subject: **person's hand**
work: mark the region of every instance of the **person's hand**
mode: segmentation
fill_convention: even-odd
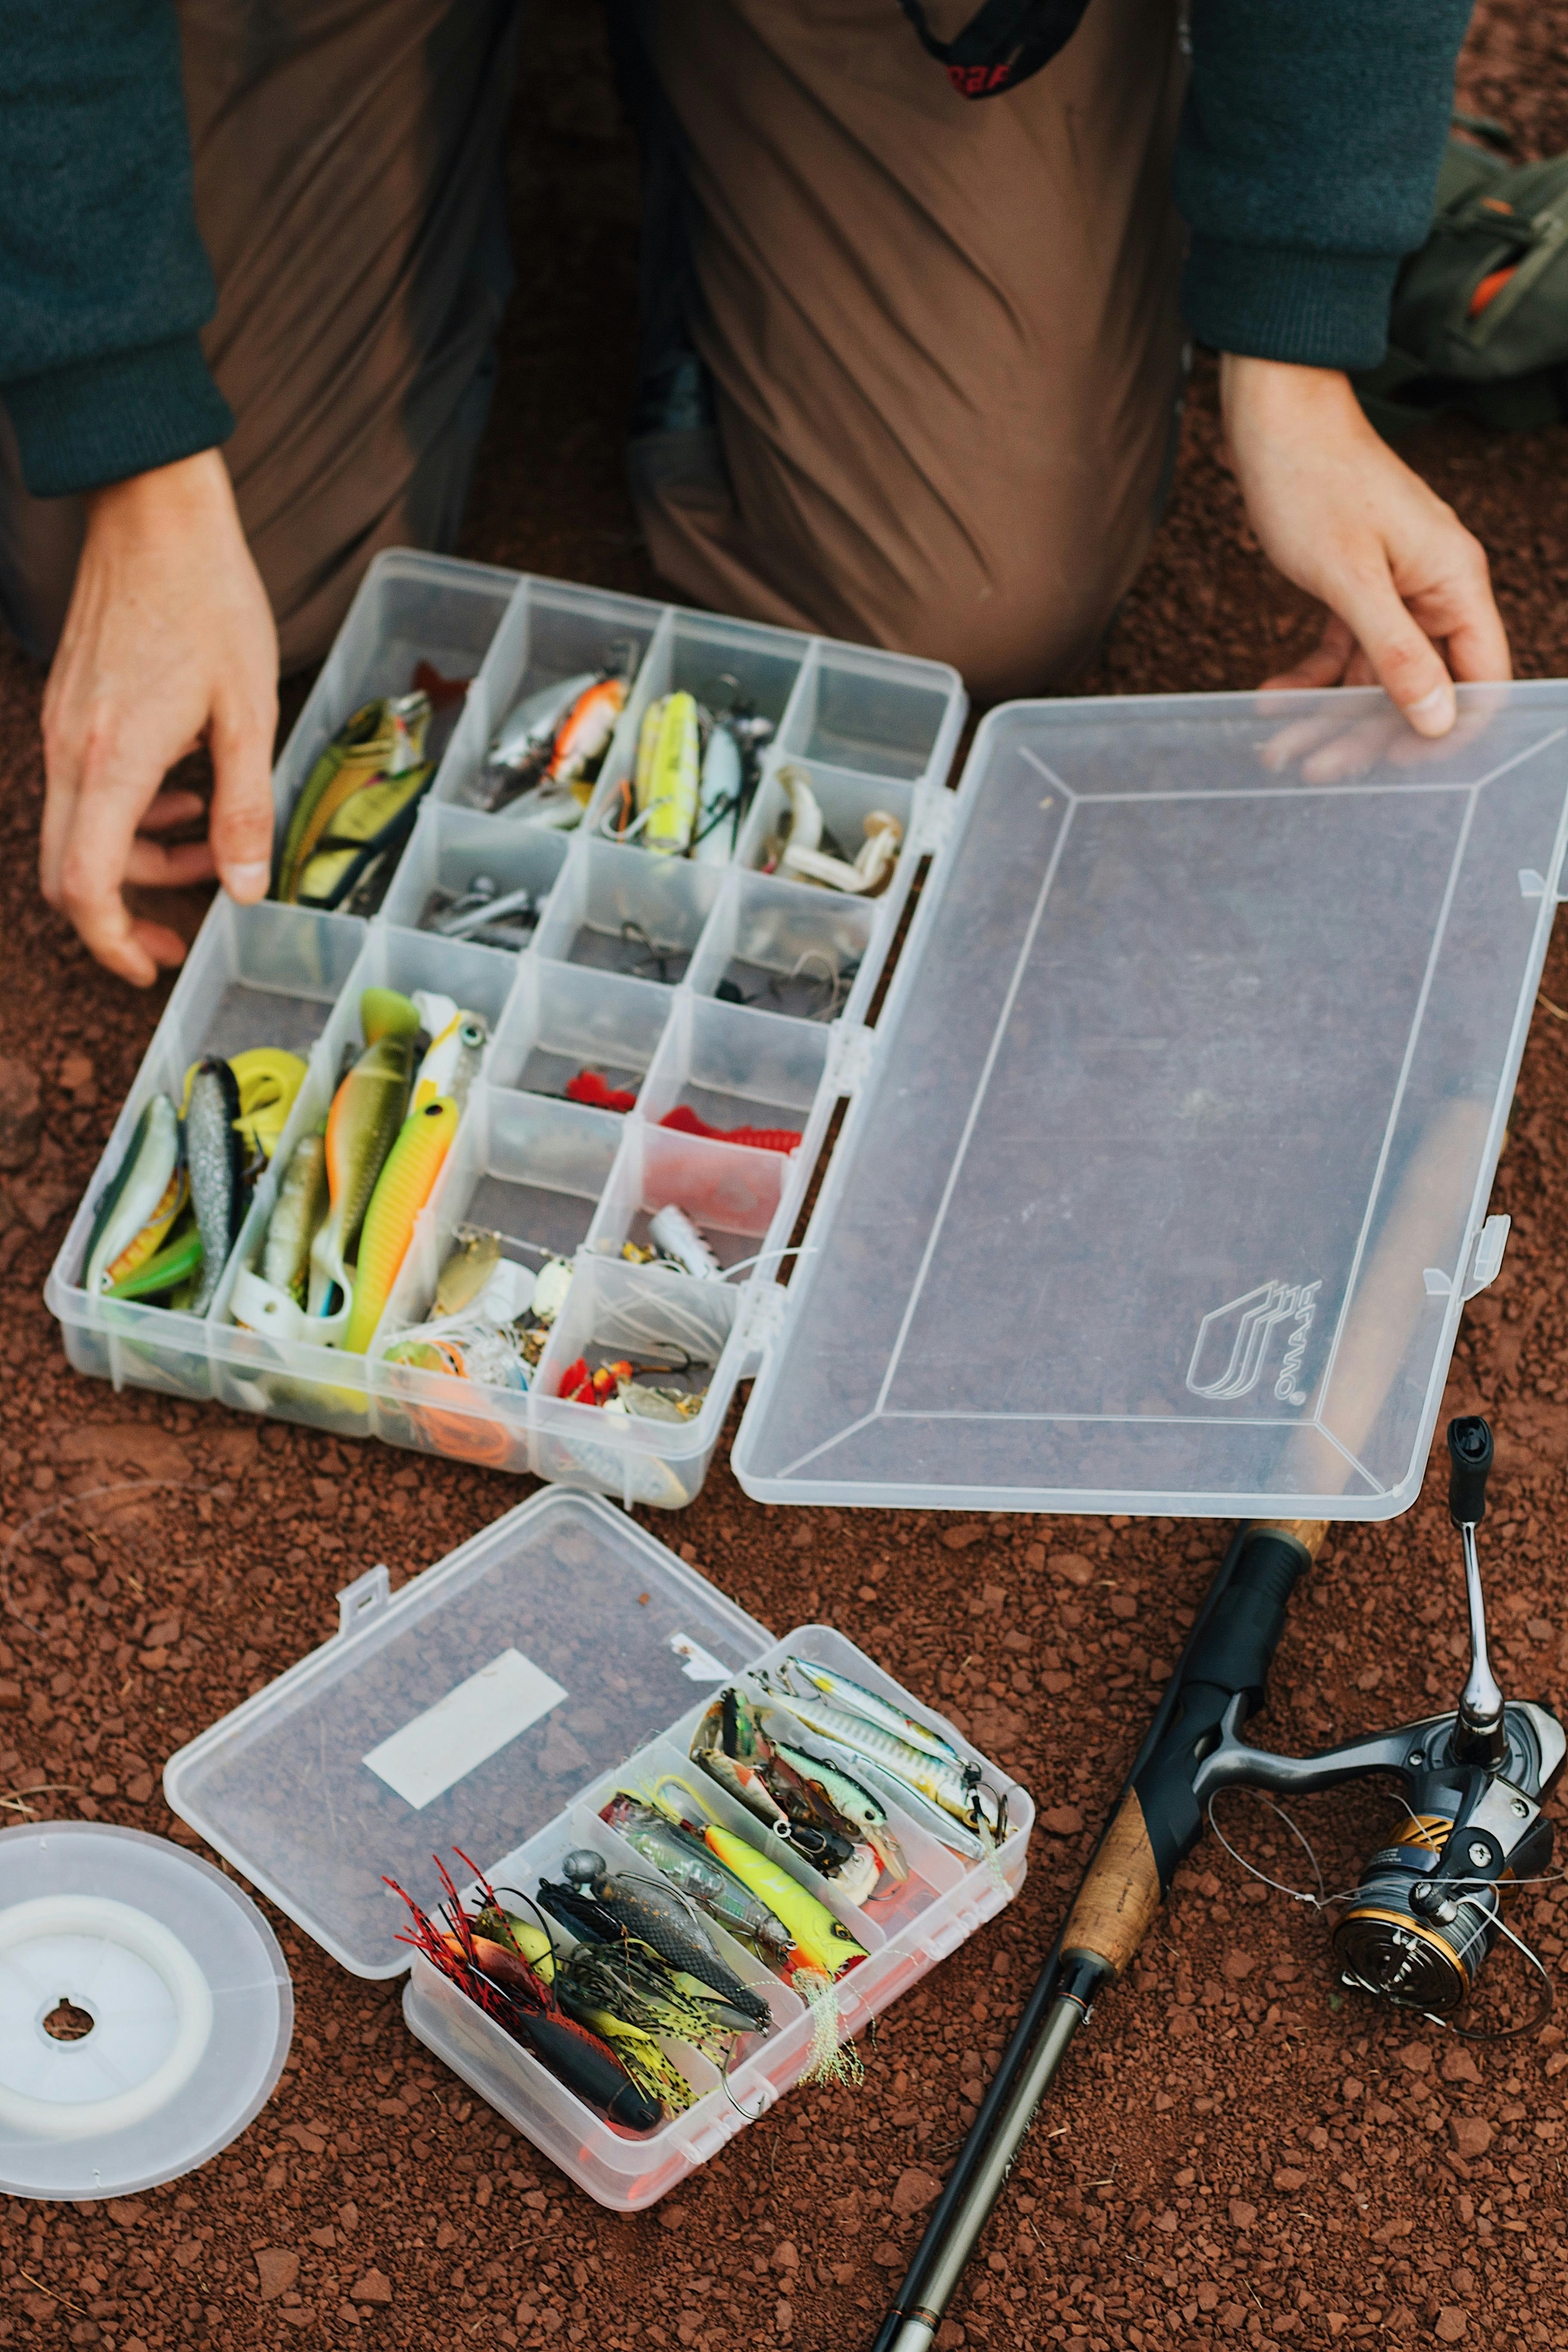
[[[1492,594],[1485,551],[1451,509],[1375,434],[1343,373],[1225,354],[1221,362],[1221,395],[1229,455],[1257,537],[1276,568],[1326,605],[1329,616],[1319,646],[1293,668],[1264,681],[1265,690],[1380,684],[1419,735],[1438,738],[1453,728],[1457,709],[1454,681],[1506,680],[1511,673],[1507,636]]]
[[[48,904],[67,914],[98,961],[141,987],[184,957],[184,944],[171,928],[133,917],[123,898],[124,885],[180,886],[216,875],[237,900],[256,901],[269,883],[272,814],[269,773],[277,713],[277,638],[267,597],[243,534],[224,459],[213,449],[89,494],[86,538],[42,709],[47,785],[40,848],[40,883]],[[203,814],[198,795],[161,790],[168,768],[205,740],[215,775],[207,841],[170,847],[155,836]]]

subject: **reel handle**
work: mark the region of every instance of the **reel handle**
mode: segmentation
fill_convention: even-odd
[[[1494,1462],[1494,1441],[1488,1423],[1479,1415],[1453,1418],[1447,1425],[1447,1440],[1450,1461],[1449,1502],[1450,1517],[1455,1527],[1478,1526],[1485,1517],[1487,1482]]]

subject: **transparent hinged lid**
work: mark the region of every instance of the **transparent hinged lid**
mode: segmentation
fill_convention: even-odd
[[[1009,705],[982,724],[790,1290],[790,1304],[737,1440],[733,1467],[749,1494],[773,1502],[1384,1518],[1407,1507],[1418,1490],[1463,1299],[1497,1273],[1507,1221],[1483,1221],[1552,916],[1563,849],[1568,684],[1464,689],[1455,734],[1424,745],[1377,695],[1220,696]]]
[[[460,1845],[482,1869],[551,1821],[586,1782],[667,1728],[699,1694],[765,1650],[773,1637],[615,1507],[555,1488],[534,1497],[391,1597],[385,1569],[374,1570],[341,1596],[341,1633],[170,1759],[164,1787],[171,1806],[353,1974],[384,1979],[408,1967],[409,1948],[396,1940],[408,1915],[382,1881],[384,1872],[428,1906],[439,1899],[431,1858]]]

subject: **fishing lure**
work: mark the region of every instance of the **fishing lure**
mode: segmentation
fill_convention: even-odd
[[[247,1049],[228,1057],[238,1088],[240,1108],[237,1127],[254,1160],[271,1161],[294,1104],[307,1076],[307,1065],[300,1057],[280,1048]]]
[[[239,1128],[240,1100],[238,1083],[227,1061],[209,1056],[197,1066],[190,1078],[184,1129],[192,1203],[202,1244],[202,1264],[188,1311],[202,1316],[211,1305],[238,1233],[244,1209],[247,1160]]]
[[[773,1151],[787,1155],[800,1149],[802,1139],[799,1130],[773,1130],[744,1126],[727,1130],[710,1125],[688,1106],[678,1105],[661,1118],[658,1124],[671,1130],[743,1148]]]
[[[155,1299],[178,1288],[196,1275],[203,1262],[203,1246],[200,1233],[192,1222],[172,1241],[136,1265],[133,1269],[114,1281],[108,1295],[116,1298]]]
[[[734,2032],[765,2030],[772,2019],[766,2000],[729,1969],[690,1906],[657,1880],[611,1874],[602,1855],[582,1850],[565,1858],[563,1881],[541,1880],[538,1899],[542,1908],[577,1937],[613,1945],[630,1936],[646,1944],[672,1969],[709,1988],[735,2016]]]
[[[546,756],[563,720],[581,698],[597,682],[598,672],[588,671],[543,686],[517,703],[505,716],[489,751],[489,765],[495,770],[521,771]]]
[[[766,1963],[786,1972],[793,1964],[794,1940],[787,1927],[773,1911],[706,1847],[700,1830],[671,1818],[660,1808],[621,1790],[601,1810],[601,1818],[685,1896],[698,1904],[716,1923],[756,1950]]]
[[[426,694],[417,692],[368,702],[353,714],[321,754],[306,779],[285,830],[273,896],[282,902],[336,908],[411,827],[417,803],[433,777],[434,769],[422,756],[432,708]]]
[[[435,992],[416,992],[412,999],[430,1044],[416,1072],[410,1107],[416,1112],[438,1097],[449,1098],[461,1111],[480,1066],[490,1033],[479,1015],[458,1007],[453,999]]]
[[[437,1096],[410,1112],[384,1165],[366,1209],[353,1279],[351,1312],[342,1344],[345,1352],[363,1354],[377,1327],[411,1242],[416,1221],[427,1202],[447,1157],[461,1115],[458,1103]]]
[[[723,1268],[707,1241],[679,1206],[672,1202],[657,1210],[649,1218],[648,1235],[658,1249],[689,1276],[700,1279],[723,1279]]]
[[[404,1123],[412,1086],[420,1016],[411,1002],[389,990],[366,990],[360,1011],[367,1045],[336,1091],[329,1114],[325,1138],[331,1211],[312,1242],[308,1307],[312,1318],[329,1315],[335,1294],[347,1300],[353,1284],[345,1260],[353,1247],[381,1171]]]
[[[560,1996],[563,2008],[575,2021],[608,2043],[634,2083],[670,2117],[684,2112],[696,2101],[696,2091],[651,2032],[596,2002],[591,1961],[586,1958],[562,1979]],[[578,1946],[577,1952],[589,1956],[593,1948]]]
[[[786,1678],[775,1679],[764,1671],[753,1676],[762,1688],[807,1729],[879,1767],[950,1817],[994,1844],[1006,1833],[1005,1802],[981,1781],[980,1768],[963,1758],[937,1735],[868,1693],[863,1696],[938,1746],[918,1747],[869,1717],[829,1702],[810,1686],[803,1693],[787,1677],[788,1667],[800,1665],[800,1661],[785,1661]]]
[[[708,1707],[694,1734],[690,1752],[694,1761],[821,1874],[833,1878],[847,1899],[858,1906],[865,1901],[877,1885],[880,1866],[874,1851],[825,1798],[815,1798],[804,1781],[780,1763],[742,1695],[731,1686]]]
[[[516,950],[523,947],[537,926],[542,896],[524,887],[503,894],[498,883],[488,875],[475,874],[465,891],[458,893],[439,887],[429,895],[419,925],[442,936]]]
[[[584,1068],[567,1080],[564,1091],[566,1100],[617,1113],[627,1113],[635,1107],[637,1092],[611,1087],[599,1073]]]
[[[880,1798],[862,1781],[835,1764],[773,1735],[770,1726],[767,1734],[774,1757],[790,1769],[805,1787],[818,1793],[836,1816],[859,1828],[880,1866],[898,1884],[909,1877],[909,1866]]]
[[[506,1983],[490,1974],[480,1959],[480,1942],[446,1869],[437,1857],[437,1866],[449,1898],[444,1915],[450,1927],[440,1929],[405,1889],[388,1876],[384,1882],[408,1906],[414,1930],[398,1937],[422,1953],[482,2011],[526,2048],[582,2100],[624,2127],[637,2131],[653,2130],[664,2117],[659,2103],[634,2081],[608,2043],[564,2013],[552,1982],[531,1965],[515,1941],[511,1949],[489,1937],[481,1939],[490,1955],[506,1958]],[[500,1919],[500,1906],[488,1884],[480,1879],[486,1908]]]
[[[586,1939],[574,1947],[558,1978],[567,2007],[574,1992],[626,2023],[679,2039],[723,2065],[731,2055],[738,2032],[752,2030],[714,1996],[683,1990],[678,1978],[652,1950],[630,1937],[614,1945]]]
[[[786,1869],[732,1832],[712,1822],[704,1828],[703,1837],[711,1853],[773,1912],[786,1928],[801,1964],[832,1981],[868,1955],[825,1904],[799,1885]]]
[[[142,1110],[118,1168],[100,1201],[87,1245],[83,1286],[90,1295],[101,1295],[110,1287],[110,1269],[129,1252],[149,1223],[157,1219],[179,1170],[181,1156],[181,1122],[174,1103],[164,1094],[153,1097]]]
[[[657,856],[682,856],[691,844],[699,805],[700,755],[697,703],[689,693],[677,692],[650,704],[643,717],[638,740],[633,795],[642,845]]]
[[[303,1303],[311,1244],[328,1214],[330,1201],[325,1133],[319,1130],[300,1137],[289,1160],[268,1222],[263,1247],[262,1274],[267,1284]]]

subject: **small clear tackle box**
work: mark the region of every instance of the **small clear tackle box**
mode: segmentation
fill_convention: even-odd
[[[401,1937],[410,1915],[384,1881],[392,1877],[432,1914],[443,1898],[433,1854],[468,1884],[458,1848],[496,1888],[529,1897],[576,1849],[596,1850],[617,1871],[648,1868],[599,1816],[616,1790],[649,1790],[665,1773],[683,1777],[715,1820],[759,1844],[767,1832],[688,1757],[697,1722],[724,1687],[796,1652],[837,1669],[944,1733],[1005,1803],[1006,1834],[988,1860],[966,1860],[887,1798],[910,1874],[857,1908],[787,1849],[783,1866],[836,1913],[867,1953],[837,1983],[843,2034],[852,2036],[1008,1902],[1024,1881],[1034,1809],[1027,1793],[831,1627],[809,1624],[776,1639],[615,1507],[555,1487],[535,1496],[391,1596],[385,1568],[376,1568],[340,1595],[340,1633],[170,1759],[163,1780],[170,1806],[348,1970],[369,1980],[409,1973],[403,2003],[411,2032],[601,2204],[633,2211],[661,2198],[800,2078],[811,2061],[815,2021],[805,2000],[719,1927],[711,1932],[731,1968],[766,2000],[773,2021],[722,2078],[712,2061],[673,2041],[667,2045],[695,2093],[691,2106],[647,2134],[626,2131],[595,2113]]]
[[[1497,1275],[1508,1226],[1486,1209],[1557,900],[1568,817],[1568,683],[1463,688],[1454,733],[1423,743],[1374,691],[1110,698],[1006,705],[981,723],[956,793],[945,782],[966,710],[961,680],[940,666],[457,562],[395,552],[377,558],[279,765],[279,814],[332,731],[367,697],[406,691],[417,663],[473,680],[381,909],[371,920],[218,900],[205,923],[47,1288],[78,1369],[675,1508],[700,1488],[738,1381],[755,1379],[731,1458],[742,1487],[766,1502],[1049,1511],[1387,1518],[1418,1492],[1463,1302]],[[448,993],[490,1027],[485,1066],[365,1357],[265,1337],[234,1321],[235,1278],[254,1262],[290,1141],[322,1118],[368,983]],[[195,1058],[265,1044],[308,1055],[311,1072],[205,1318],[87,1295],[80,1276],[92,1211],[151,1093],[177,1090]],[[774,727],[752,808],[726,864],[659,856],[604,835],[651,699],[721,678]],[[526,1394],[385,1360],[395,1333],[423,1319],[455,1235],[474,1224],[575,1260],[568,1297]],[[636,665],[632,688],[584,819],[570,835],[478,808],[487,745],[520,696],[594,667],[613,640]],[[878,811],[899,824],[898,855],[880,894],[859,898],[763,871],[795,764],[807,772],[833,837],[848,845]],[[615,1416],[559,1393],[567,1369],[664,1345],[710,1364],[702,1409],[681,1424]],[[538,902],[538,924],[521,954],[418,928],[435,892],[464,889],[479,871]],[[706,1235],[722,1279],[626,1262],[671,1203]],[[622,1113],[557,1098],[585,1064],[634,1102]],[[683,1130],[706,1127],[799,1133],[788,1153]],[[789,1248],[837,1108],[846,1108],[798,1255]],[[921,868],[919,901],[884,1002],[876,993]]]

